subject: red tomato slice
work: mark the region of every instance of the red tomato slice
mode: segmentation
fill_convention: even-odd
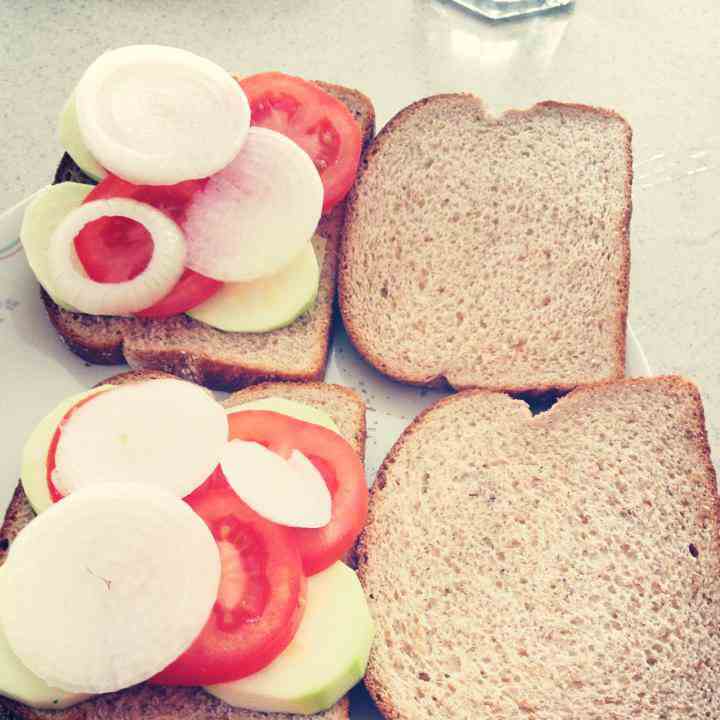
[[[251,124],[272,129],[289,137],[307,152],[317,167],[324,186],[324,200],[323,211],[327,213],[344,198],[352,186],[357,172],[362,146],[362,136],[360,128],[350,111],[341,101],[320,89],[317,85],[302,79],[277,72],[267,72],[238,80],[248,98],[252,114]]]
[[[260,443],[286,458],[296,449],[303,453],[321,473],[332,496],[332,513],[330,523],[324,527],[316,529],[290,528],[301,555],[305,574],[309,576],[320,572],[344,557],[354,544],[366,522],[368,507],[368,493],[363,465],[356,452],[343,438],[333,431],[280,414],[266,411],[241,411],[229,415],[230,439],[238,439]]]
[[[306,582],[299,553],[289,529],[267,521],[250,509],[233,491],[218,468],[208,481],[185,499],[209,527],[218,544],[222,565],[222,572],[218,599],[207,623],[200,635],[186,652],[150,681],[155,684],[196,686],[233,681],[258,671],[274,660],[287,646],[294,636],[304,611]]]
[[[150,235],[144,227],[135,221],[119,217],[100,218],[86,225],[75,239],[75,249],[83,266],[90,277],[99,282],[122,282],[134,278],[146,268],[152,256],[153,244]],[[194,194],[204,186],[206,180],[191,180],[168,186],[137,186],[109,173],[87,197],[85,202],[114,197],[130,198],[149,204],[165,213],[179,224],[184,220],[188,205]],[[184,312],[202,303],[210,297],[222,286],[221,282],[186,269],[177,284],[167,295],[152,306],[136,314],[143,317],[164,317]]]

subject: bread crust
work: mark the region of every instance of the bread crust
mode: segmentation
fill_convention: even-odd
[[[213,351],[212,343],[205,342],[202,350],[192,347],[164,347],[161,341],[149,343],[133,343],[132,337],[142,332],[144,327],[175,326],[191,335],[207,331],[213,337],[237,336],[237,343],[241,348],[245,333],[223,333],[182,315],[164,320],[145,320],[137,318],[103,317],[70,312],[60,308],[41,287],[41,294],[49,319],[67,347],[84,360],[93,364],[112,365],[127,363],[133,368],[149,368],[163,370],[213,389],[230,392],[266,380],[305,381],[321,380],[324,376],[332,327],[337,267],[337,252],[346,204],[341,202],[331,213],[321,219],[317,232],[327,240],[322,272],[323,296],[307,314],[318,327],[305,339],[307,344],[289,366],[281,367],[269,348],[258,360],[242,359],[242,349],[230,360]],[[346,104],[362,128],[364,148],[374,135],[375,112],[371,101],[359,91],[330,83],[316,82],[319,86]],[[65,154],[55,175],[55,183],[70,180],[91,183],[90,179]],[[282,334],[285,328],[266,335]]]
[[[123,691],[94,698],[65,710],[37,710],[0,696],[0,720],[96,720],[112,716],[118,720],[166,720],[170,717],[190,720],[300,720],[300,716],[280,713],[261,713],[236,709],[209,695],[199,688],[176,688],[141,685]],[[365,404],[358,394],[344,386],[321,383],[291,383],[273,382],[253,386],[229,396],[222,404],[226,407],[268,396],[280,396],[311,403],[314,395],[317,404],[340,400],[348,405],[341,412],[354,414],[345,424],[349,434],[348,439],[360,456],[364,457],[366,435]],[[18,484],[0,529],[0,567],[5,562],[10,546],[17,535],[35,516],[20,483]],[[172,378],[173,374],[152,370],[136,370],[115,375],[102,381],[97,385],[119,385],[153,379]],[[349,720],[349,700],[345,697],[328,711],[311,716],[320,720]],[[337,413],[334,419],[340,424],[342,419]]]
[[[338,304],[349,339],[361,355],[382,373],[397,381],[414,386],[463,390],[475,387],[486,387],[479,383],[469,384],[452,384],[443,371],[423,378],[412,372],[404,371],[392,365],[384,358],[362,337],[349,309],[348,289],[350,278],[355,271],[348,259],[348,246],[347,235],[350,227],[357,221],[356,200],[373,157],[381,151],[388,138],[401,127],[407,118],[426,106],[448,100],[462,99],[476,103],[478,111],[491,122],[499,124],[509,117],[524,117],[543,109],[564,108],[593,113],[622,122],[625,131],[624,148],[626,158],[625,193],[625,208],[617,229],[620,235],[621,267],[616,282],[619,301],[619,313],[612,319],[616,336],[612,373],[605,380],[615,380],[624,377],[625,371],[627,314],[629,297],[630,245],[629,235],[632,212],[632,183],[633,179],[632,128],[622,116],[612,110],[578,103],[563,103],[549,100],[539,102],[525,110],[509,110],[494,118],[488,118],[485,105],[480,98],[470,93],[445,93],[420,99],[398,112],[377,134],[366,151],[353,188],[346,201],[346,210],[340,244],[338,275]],[[515,394],[564,393],[575,387],[580,383],[570,381],[548,384],[540,384],[529,382],[511,385],[487,386],[490,390]]]

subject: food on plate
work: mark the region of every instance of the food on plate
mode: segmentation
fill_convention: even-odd
[[[208,687],[208,692],[235,707],[249,708],[260,711],[277,710],[288,713],[311,714],[323,710],[349,686],[354,685],[361,680],[366,667],[373,634],[373,622],[369,613],[363,590],[354,572],[341,562],[336,563],[308,580],[307,607],[295,637],[284,653],[262,670],[254,675],[237,681]]]
[[[109,51],[100,56],[83,75],[60,116],[60,137],[68,153],[57,173],[58,188],[49,189],[37,199],[39,221],[29,212],[22,236],[50,318],[69,348],[90,362],[109,364],[128,362],[132,367],[164,370],[215,389],[233,390],[261,379],[319,380],[324,373],[331,325],[339,236],[344,214],[344,200],[353,183],[363,148],[374,132],[374,112],[369,99],[355,91],[274,72],[236,78],[208,60],[175,48],[142,44]],[[99,183],[83,198],[76,183]]]
[[[286,135],[303,148],[313,160],[320,174],[324,189],[323,211],[328,212],[343,199],[353,185],[362,150],[363,138],[358,132],[352,116],[343,110],[343,99],[324,92],[321,85],[277,72],[267,72],[244,78],[237,78],[247,97],[250,105],[253,125],[275,130]]]
[[[177,48],[154,45],[134,45],[105,52],[90,65],[80,79],[74,94],[78,122],[83,141],[100,166],[130,182],[146,185],[171,185],[188,179],[205,178],[223,169],[242,149],[250,124],[250,112],[246,96],[225,70],[209,60]]]
[[[379,639],[373,647],[365,683],[386,718],[493,716],[497,717],[707,717],[716,713],[715,673],[720,659],[720,565],[718,497],[699,393],[691,383],[676,377],[618,381],[576,389],[546,412],[532,417],[526,404],[501,394],[470,390],[443,400],[419,416],[397,441],[380,471],[372,491],[370,520],[358,546],[359,576],[369,600]]]
[[[242,148],[229,164],[211,177],[189,205],[184,225],[188,243],[188,268],[224,282],[251,281],[277,274],[306,247],[313,235],[321,216],[323,197],[322,183],[314,163],[301,147],[279,132],[259,127],[252,127]]]
[[[221,567],[218,546],[203,520],[184,501],[157,487],[128,483],[106,483],[74,492],[41,514],[18,535],[3,566],[0,600],[0,623],[14,654],[30,671],[49,684],[70,692],[87,693],[112,692],[149,679],[187,650],[200,632],[217,598]]]
[[[163,424],[167,412],[198,420],[192,426],[217,423],[215,414],[201,421],[205,406],[195,393],[214,404],[207,391],[160,373],[142,371],[109,378],[102,386],[67,400],[40,422],[23,451],[23,476],[0,532],[0,659],[9,670],[0,674],[0,705],[27,720],[44,718],[43,708],[54,708],[53,717],[70,720],[77,716],[69,708],[80,701],[87,720],[119,712],[137,712],[145,718],[165,717],[170,708],[184,708],[172,714],[211,714],[228,705],[197,686],[212,685],[214,693],[228,692],[234,718],[251,720],[253,713],[242,704],[241,694],[270,713],[286,713],[291,705],[303,713],[319,713],[326,719],[347,719],[347,702],[341,696],[362,677],[374,627],[355,573],[338,562],[346,551],[344,545],[324,546],[329,567],[310,576],[304,567],[300,531],[259,516],[233,490],[217,460],[204,482],[182,500],[164,487],[180,488],[193,472],[190,463],[177,462],[171,473],[153,472],[145,463],[157,461],[157,448],[137,445],[137,434],[148,432],[147,423]],[[364,446],[364,405],[353,392],[335,385],[266,383],[235,394],[218,407],[225,429],[223,443],[263,441],[284,458],[299,454],[324,479],[335,509],[338,487],[354,486]],[[111,443],[107,455],[143,481],[81,481],[64,496],[53,491],[53,441],[68,433],[87,436],[88,446]],[[210,549],[217,571],[211,599],[188,643],[175,632],[165,638],[164,627],[173,627],[181,608],[208,589],[214,562],[203,562],[203,574],[196,571],[187,543],[196,555]],[[103,618],[106,611],[117,618],[144,610],[149,613],[143,622],[156,628],[152,652],[145,652],[132,633],[109,632],[97,643],[99,623],[87,623],[87,617]],[[92,630],[96,641],[82,640],[82,647],[95,643],[84,655],[74,644],[46,652],[43,641],[64,629],[56,616],[74,602],[78,584],[91,582],[92,593],[79,599],[69,618],[81,638]],[[164,534],[165,516],[179,513],[207,542],[194,540],[181,529]],[[134,398],[139,416],[136,436],[127,430],[129,400]],[[174,657],[149,678],[151,660],[170,648]],[[183,590],[172,591],[172,582],[179,582],[178,568],[194,577]],[[77,474],[96,473],[91,448],[89,465],[73,464]],[[179,454],[194,441],[174,435],[170,439]],[[270,692],[267,677],[281,677],[286,691]],[[135,557],[133,574],[125,571],[136,552],[148,554],[147,568]],[[32,587],[52,586],[57,592],[31,598]],[[102,687],[114,693],[91,697],[78,691]],[[131,673],[146,676],[151,681],[127,687]],[[177,385],[186,387],[191,407],[183,408]],[[366,492],[349,523],[368,508]],[[38,536],[32,562],[26,562],[31,537]],[[163,430],[151,437],[154,446],[169,440]],[[27,488],[41,514],[35,517],[23,488]],[[103,425],[118,445],[97,435]],[[32,612],[48,615],[32,627]],[[120,668],[110,682],[104,667]],[[108,598],[97,611],[89,606],[98,599]],[[117,652],[105,656],[107,637]],[[27,656],[44,680],[23,663]],[[188,611],[184,627],[199,617]],[[329,444],[317,458],[309,451]],[[10,597],[5,591],[8,575],[13,583]],[[296,481],[308,478],[305,464]],[[77,436],[68,449],[78,454]],[[321,534],[326,527],[303,530]],[[319,648],[308,657],[303,648]],[[160,598],[155,587],[167,588]],[[9,612],[7,598],[16,598]],[[168,559],[161,567],[154,558]],[[128,448],[128,458],[118,448]]]
[[[63,220],[73,211],[80,207],[93,188],[83,183],[66,182],[58,185],[53,185],[34,199],[27,208],[24,215],[20,238],[28,263],[39,282],[52,301],[65,310],[74,310],[71,306],[60,297],[60,293],[55,289],[50,272],[49,263],[49,250],[51,237]]]
[[[448,384],[455,388],[479,387],[512,392],[558,390],[623,376],[628,290],[632,168],[631,129],[617,113],[589,107],[548,102],[493,118],[487,114],[481,101],[471,95],[442,95],[421,100],[398,113],[378,135],[366,157],[348,205],[339,274],[339,304],[350,339],[366,359],[384,373],[400,381],[422,385]]]
[[[325,239],[319,235],[314,235],[316,246],[309,242],[289,264],[273,275],[246,282],[224,283],[221,288],[204,302],[187,311],[188,316],[224,331],[233,332],[266,332],[285,327],[311,309],[317,298],[320,281],[320,270],[324,256]]]

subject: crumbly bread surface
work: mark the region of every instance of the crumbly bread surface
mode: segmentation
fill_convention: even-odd
[[[0,697],[0,720],[299,720],[303,716],[278,713],[262,713],[233,708],[198,688],[166,688],[142,684],[126,690],[97,697],[65,710],[57,711],[37,710]],[[363,457],[365,441],[365,404],[354,392],[341,386],[319,383],[266,383],[235,393],[223,403],[228,406],[267,397],[279,396],[318,407],[330,415],[344,436]],[[20,485],[18,485],[0,530],[0,566],[4,563],[8,550],[17,534],[35,516]],[[165,373],[152,371],[136,371],[115,376],[102,383],[117,384],[169,376]],[[349,701],[344,698],[329,710],[313,716],[319,720],[349,720]]]
[[[566,390],[580,384],[623,377],[628,290],[632,168],[631,127],[616,113],[591,107],[547,102],[494,118],[487,114],[480,99],[469,95],[439,95],[422,100],[401,111],[380,132],[368,150],[347,206],[339,272],[339,304],[350,339],[366,359],[387,375],[404,382],[423,385],[449,384],[457,389],[479,387],[512,392]]]
[[[358,548],[359,572],[377,623],[377,637],[365,683],[388,720],[503,718],[618,720],[632,717],[671,720],[716,717],[720,692],[720,551],[718,535],[718,500],[699,394],[692,384],[674,377],[603,383],[573,391],[547,412],[533,417],[523,402],[485,391],[467,391],[443,400],[418,417],[390,451],[372,491],[370,520]]]

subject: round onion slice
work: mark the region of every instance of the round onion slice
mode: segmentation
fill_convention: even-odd
[[[0,604],[0,620],[13,651],[26,667],[53,687],[72,692],[102,693],[116,691],[144,681],[171,663],[191,645],[205,625],[216,599],[220,577],[220,561],[217,546],[207,526],[185,503],[162,490],[145,486],[112,484],[86,489],[62,500],[32,521],[16,538],[5,566]]]
[[[188,266],[199,273],[226,282],[250,281],[276,273],[296,257],[312,238],[321,216],[323,197],[322,182],[315,166],[306,152],[290,139],[270,129],[252,127],[240,152],[228,167],[212,177],[203,191],[195,195],[189,207],[183,228],[188,242]]]
[[[311,462],[299,451],[294,449],[288,461],[258,443],[237,440],[232,440],[226,446],[221,457],[221,468],[229,484],[241,499],[260,515],[279,524],[293,527],[314,528],[324,527],[330,522],[332,507],[331,497],[323,477]]]
[[[226,166],[240,150],[247,134],[250,122],[250,110],[245,94],[230,74],[209,60],[180,49],[155,45],[136,45],[109,51],[100,56],[84,73],[76,88],[76,104],[81,133],[89,150],[101,165],[122,178],[137,184],[163,185],[209,176]]]
[[[146,309],[166,295],[175,285],[183,273],[186,249],[183,233],[173,220],[150,205],[126,198],[112,198],[86,203],[69,213],[55,230],[51,238],[48,257],[49,270],[53,286],[66,302],[81,312],[98,315],[122,315]],[[74,239],[86,224],[106,216],[118,216],[131,219],[143,225],[151,235],[154,245],[152,258],[146,268],[132,280],[115,283],[100,283],[88,277],[76,253]]]
[[[122,386],[96,396],[75,410],[63,425],[55,456],[55,466],[52,479],[59,492],[66,495],[86,486],[110,482],[139,483],[161,487],[180,497],[185,497],[202,484],[215,469],[228,437],[227,417],[222,407],[204,388],[181,380],[160,379],[141,383]]]

